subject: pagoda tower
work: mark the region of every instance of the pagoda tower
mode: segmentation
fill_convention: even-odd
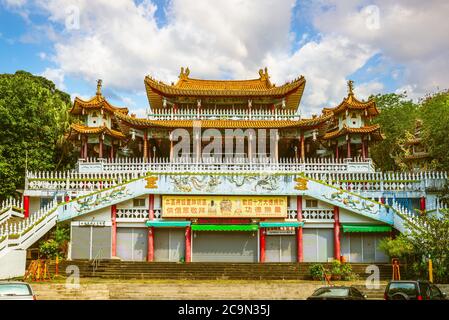
[[[416,118],[415,125],[415,130],[413,135],[409,136],[405,142],[404,146],[406,151],[404,157],[404,161],[408,168],[414,171],[421,171],[428,170],[430,165],[430,160],[431,158],[428,152],[427,148],[423,142],[422,135],[422,120]]]
[[[328,147],[333,149],[335,158],[347,157],[346,158],[360,157],[364,159],[369,158],[369,145],[373,142],[383,140],[383,136],[381,133],[379,124],[371,124],[372,119],[379,114],[375,101],[371,99],[365,102],[360,100],[355,97],[353,89],[353,80],[348,81],[348,94],[338,106],[333,108],[324,108],[323,113],[333,112],[333,118],[327,132],[323,138]]]
[[[71,125],[68,135],[68,139],[73,141],[76,147],[80,148],[80,158],[85,159],[89,157],[102,158],[115,158],[118,149],[126,139],[125,135],[120,129],[114,115],[116,112],[124,115],[128,115],[128,108],[116,107],[109,103],[104,97],[101,92],[102,80],[98,80],[96,95],[87,101],[76,96],[72,109],[69,111],[73,116],[77,117],[77,121]]]

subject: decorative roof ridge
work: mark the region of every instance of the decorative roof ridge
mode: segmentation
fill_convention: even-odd
[[[100,108],[104,107],[108,110],[112,112],[118,111],[127,114],[130,110],[126,107],[118,107],[113,105],[107,101],[101,92],[102,82],[101,78],[97,82],[97,86],[96,95],[91,98],[87,100],[84,100],[78,97],[75,97],[73,107],[68,112],[73,113],[78,105],[82,108],[89,106],[96,108],[96,107]]]
[[[103,124],[104,125],[94,127],[90,127],[83,124],[73,123],[72,123],[70,127],[77,132],[84,131],[80,133],[86,133],[85,131],[92,131],[87,133],[103,133],[105,132],[115,136],[125,137],[125,136],[121,131],[108,128],[107,126]]]
[[[189,78],[190,72],[189,68],[181,67],[181,72],[175,85],[172,81],[171,85],[156,79],[149,75],[146,76],[144,80],[145,83],[177,90],[186,90],[191,91],[196,90],[203,91],[212,90],[217,91],[221,90],[224,91],[228,90],[233,91],[237,91],[241,90],[258,92],[261,91],[268,91],[273,89],[286,87],[290,85],[295,85],[298,83],[306,82],[304,76],[302,75],[290,81],[285,82],[281,87],[271,83],[267,68],[259,70],[259,78],[247,79],[207,79]],[[239,85],[241,84],[259,84],[260,88],[232,88],[232,85]],[[186,86],[186,84],[206,85],[206,88],[194,88]],[[213,84],[221,85],[229,83],[230,87],[214,88]]]

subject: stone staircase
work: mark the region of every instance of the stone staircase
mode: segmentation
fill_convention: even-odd
[[[64,261],[59,264],[59,271],[60,275],[64,275],[67,267],[73,265],[78,266],[81,277],[92,278],[90,277],[109,279],[162,279],[181,280],[185,279],[190,280],[215,280],[219,279],[226,280],[310,280],[309,267],[314,263],[266,263],[262,264],[254,263],[187,263],[171,263],[157,262],[153,263],[141,262],[135,262],[112,260],[105,260],[101,261],[95,271],[91,261],[83,260],[78,260],[74,261]],[[391,265],[385,264],[378,265],[380,269],[380,280],[389,280],[391,277]],[[358,274],[361,280],[365,279],[369,275],[364,272],[368,264],[352,264],[353,271]],[[50,272],[54,273],[54,262],[50,266]]]
[[[384,298],[384,294],[386,286],[385,284],[381,284],[378,289],[367,289],[365,285],[353,285],[353,286],[366,295],[368,299],[373,300],[383,300]]]

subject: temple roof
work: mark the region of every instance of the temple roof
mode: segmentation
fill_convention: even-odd
[[[84,125],[78,124],[72,124],[70,128],[70,131],[68,136],[69,138],[73,138],[75,133],[76,134],[80,133],[83,134],[98,134],[103,133],[110,136],[115,138],[124,139],[125,135],[121,132],[116,130],[110,129],[105,126],[95,127],[89,127]]]
[[[332,111],[336,115],[337,115],[348,110],[366,110],[368,116],[375,116],[379,114],[376,104],[374,100],[365,101],[361,101],[357,99],[354,95],[353,88],[353,82],[349,80],[348,84],[349,90],[348,96],[336,107],[332,108],[324,108],[324,112],[328,111]]]
[[[101,93],[101,84],[102,84],[101,80],[98,80],[97,87],[97,92],[95,96],[88,100],[83,100],[77,97],[75,99],[74,104],[72,108],[69,112],[76,115],[82,114],[82,109],[103,109],[111,113],[120,112],[124,114],[128,114],[128,108],[124,107],[117,107],[112,105],[105,99]]]
[[[152,108],[162,108],[162,96],[171,97],[179,96],[192,97],[241,97],[248,98],[261,97],[282,98],[286,97],[286,107],[292,109],[297,107],[304,91],[305,84],[305,80],[302,76],[290,82],[278,87],[270,82],[267,70],[259,70],[259,78],[247,80],[206,80],[189,78],[190,70],[182,68],[177,83],[169,85],[148,76],[144,80],[148,97]]]
[[[429,153],[425,152],[419,152],[421,153],[416,153],[404,156],[404,160],[409,161],[407,160],[411,160],[422,159],[429,158],[431,157]]]
[[[414,137],[410,139],[409,138],[406,142],[405,140],[405,145],[418,145],[422,143],[422,138],[418,137]]]
[[[344,124],[342,129],[326,133],[322,138],[326,140],[338,137],[343,135],[350,134],[371,134],[371,137],[375,140],[383,140],[384,138],[380,131],[380,125],[378,124],[363,127],[359,128],[354,128],[348,127]]]
[[[120,113],[115,113],[116,118],[126,123],[130,126],[138,128],[158,127],[175,128],[191,128],[197,123],[203,128],[273,128],[292,128],[296,127],[307,128],[311,128],[319,126],[323,124],[332,117],[332,113],[327,113],[311,119],[291,120],[151,120],[133,117]]]

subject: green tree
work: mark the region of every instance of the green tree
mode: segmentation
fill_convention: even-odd
[[[44,78],[23,71],[19,71],[14,74],[0,74],[0,127],[2,131],[0,138],[0,200],[13,195],[17,189],[23,189],[24,184],[26,161],[29,170],[61,170],[72,166],[76,158],[71,145],[63,137],[70,125],[69,117],[67,112],[71,105],[70,98],[68,94],[56,89],[54,83]]]
[[[403,151],[401,148],[399,141],[404,138],[407,130],[412,132],[414,128],[415,120],[418,114],[419,106],[406,98],[406,94],[399,94],[392,93],[388,94],[380,94],[373,97],[381,114],[373,119],[373,123],[378,123],[381,127],[382,132],[385,136],[384,140],[371,147],[371,157],[376,164],[378,168],[384,171],[393,171],[401,169],[401,165],[396,160]]]
[[[424,279],[428,277],[428,259],[431,258],[433,262],[434,276],[435,281],[442,283],[449,282],[449,210],[441,210],[438,214],[434,213],[430,214],[417,216],[417,222],[416,224],[419,228],[407,224],[410,231],[409,233],[400,235],[395,239],[384,238],[379,244],[379,248],[385,252],[391,257],[395,257],[399,258],[408,265],[408,277],[418,278],[419,277]]]
[[[449,171],[449,95],[449,91],[432,94],[423,100],[420,112],[420,117],[423,121],[423,140],[426,141],[426,145],[430,154],[436,165],[436,169],[440,170]]]

